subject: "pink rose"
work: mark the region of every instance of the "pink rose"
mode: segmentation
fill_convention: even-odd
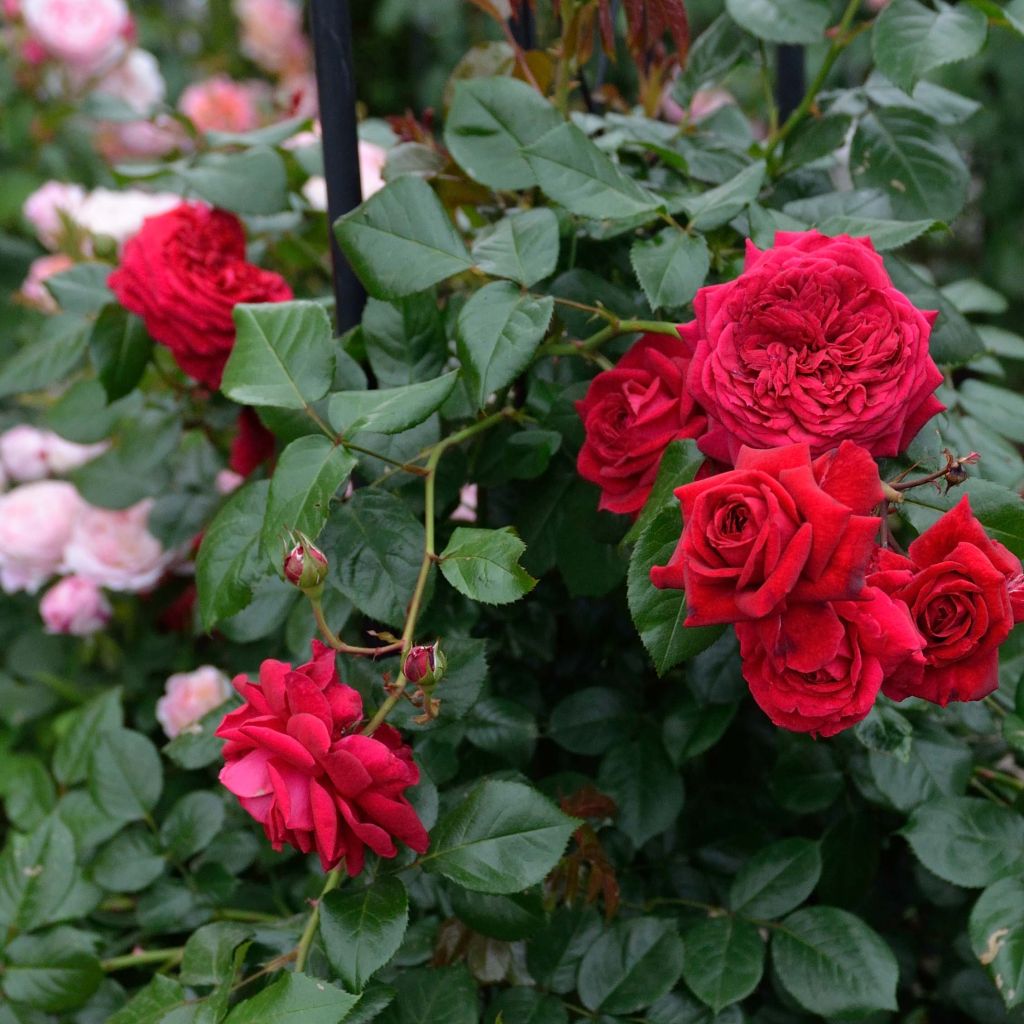
[[[41,243],[48,248],[56,247],[65,231],[65,220],[77,222],[77,213],[86,196],[85,190],[80,185],[55,181],[49,181],[32,193],[25,201],[22,208],[23,215],[35,231]]]
[[[19,591],[36,592],[46,579],[57,572],[76,521],[80,520],[83,503],[74,487],[66,482],[41,481],[20,486],[0,497],[0,585],[7,594]]]
[[[157,701],[156,716],[167,736],[172,739],[204,716],[225,702],[233,692],[229,678],[221,671],[211,665],[204,665],[190,672],[173,674],[166,680],[165,695]]]
[[[459,494],[459,505],[448,519],[452,521],[474,523],[478,520],[478,484],[467,484],[461,487]]]
[[[106,450],[107,443],[83,445],[68,441],[51,431],[43,430],[27,424],[20,424],[0,434],[0,461],[8,477],[19,482],[27,482],[41,479],[51,475],[60,475],[86,463]]]
[[[187,116],[199,131],[247,132],[257,127],[260,119],[257,99],[259,83],[239,83],[224,75],[219,75],[204,81],[192,84],[185,89],[178,102],[179,110]]]
[[[166,93],[166,85],[156,57],[148,51],[138,48],[134,48],[127,53],[122,61],[104,76],[95,89],[97,93],[118,99],[142,115],[146,115],[164,100]]]
[[[42,312],[50,314],[58,312],[59,308],[57,302],[43,284],[50,277],[63,272],[74,266],[74,259],[63,253],[55,253],[36,258],[31,264],[28,275],[20,288],[20,295],[24,301]]]
[[[387,160],[387,150],[380,146],[364,140],[359,140],[358,147],[362,195],[365,200],[384,187],[383,171]]]
[[[131,22],[125,0],[23,0],[23,15],[30,35],[47,50],[50,55],[79,69],[97,68],[114,59],[124,44],[124,36],[130,32]]]
[[[302,32],[302,8],[289,0],[235,0],[234,11],[242,26],[241,52],[268,72],[286,74],[305,69],[310,63],[309,45]]]
[[[158,582],[175,558],[175,553],[165,551],[159,541],[150,534],[147,528],[148,517],[153,501],[148,499],[124,510],[110,510],[87,506],[78,517],[64,553],[62,571],[79,574],[112,591],[135,592],[148,590]]]
[[[176,149],[184,148],[188,141],[183,126],[168,115],[160,114],[152,120],[138,120],[122,122],[105,122],[99,125],[95,138],[96,148],[108,162],[116,162],[137,158],[149,158],[163,156]]]
[[[698,341],[687,380],[688,390],[709,416],[708,430],[697,442],[707,456],[732,464],[743,444],[758,450],[804,442],[816,456],[848,439],[877,456],[894,456],[902,452],[926,422],[944,408],[932,394],[943,379],[929,353],[929,332],[937,314],[918,310],[893,284],[869,238],[829,237],[811,231],[776,233],[774,247],[763,252],[748,241],[744,273],[731,282],[701,288],[694,300]]]
[[[95,583],[78,576],[69,576],[62,579],[47,591],[40,604],[40,613],[48,633],[87,637],[104,628],[111,619],[112,609],[102,591]]]

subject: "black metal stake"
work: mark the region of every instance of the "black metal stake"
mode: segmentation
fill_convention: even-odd
[[[776,101],[780,122],[784,122],[800,103],[806,91],[806,79],[804,53],[804,48],[798,45],[782,44],[777,47]]]
[[[310,25],[314,48],[326,185],[335,296],[337,330],[343,333],[360,322],[366,297],[361,284],[338,247],[333,228],[334,221],[360,204],[362,198],[358,153],[355,82],[352,54],[352,30],[348,0],[310,0]]]

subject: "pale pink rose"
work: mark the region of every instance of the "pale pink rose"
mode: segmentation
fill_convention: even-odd
[[[176,149],[185,149],[188,143],[188,138],[181,124],[168,115],[160,114],[152,120],[137,120],[121,122],[102,122],[97,127],[95,138],[96,148],[108,162],[114,163],[132,159],[162,157]]]
[[[56,301],[43,284],[48,278],[71,268],[74,264],[74,259],[63,253],[56,253],[40,257],[34,260],[30,266],[28,275],[21,287],[20,294],[27,303],[45,313],[55,313],[59,308]]]
[[[200,131],[247,132],[257,127],[260,121],[258,103],[259,83],[244,83],[235,81],[225,75],[218,75],[187,87],[179,98],[178,107]]]
[[[58,582],[46,592],[40,603],[40,613],[47,633],[85,637],[102,630],[111,620],[112,609],[101,589],[93,582],[78,576],[67,576]]]
[[[153,502],[147,499],[125,510],[110,510],[87,506],[78,517],[64,553],[61,571],[80,575],[109,590],[120,592],[138,592],[150,589],[161,579],[176,556],[175,552],[166,552],[159,541],[150,534],[147,528],[148,518]]]
[[[478,486],[474,484],[466,484],[460,490],[459,505],[450,517],[450,521],[476,523],[477,519],[478,497]]]
[[[114,68],[105,75],[95,88],[97,93],[118,99],[142,115],[146,115],[164,100],[166,93],[166,83],[161,73],[157,59],[151,52],[138,48],[132,48]]]
[[[69,441],[48,430],[43,430],[27,424],[20,424],[0,434],[0,461],[8,477],[19,482],[27,482],[41,479],[51,475],[61,475],[86,463],[104,452],[109,446],[105,443],[85,445]]]
[[[670,82],[665,88],[661,100],[661,112],[664,119],[671,123],[678,124],[684,122],[699,122],[722,107],[736,103],[735,98],[728,90],[717,87],[697,90],[693,95],[687,108],[682,107],[673,96],[674,83]]]
[[[380,146],[364,140],[359,140],[358,144],[361,185],[362,195],[365,200],[384,187],[385,183],[383,176],[384,167],[387,160],[387,150]]]
[[[78,211],[86,196],[85,190],[80,185],[55,181],[49,181],[29,195],[22,207],[22,214],[35,231],[40,242],[50,249],[56,246],[65,230],[65,219],[76,221]]]
[[[299,4],[286,0],[235,0],[234,9],[242,28],[240,48],[243,54],[269,72],[283,74],[306,68],[310,62],[309,45],[302,32],[302,10]]]
[[[26,26],[31,36],[47,50],[50,55],[78,69],[95,69],[112,62],[124,47],[124,37],[131,32],[131,20],[124,0],[23,0],[22,9]]]
[[[215,480],[215,487],[219,495],[227,495],[232,493],[245,482],[245,477],[242,475],[229,469],[222,469],[217,474]]]
[[[171,675],[166,682],[165,695],[157,701],[156,716],[168,737],[173,738],[197,722],[206,714],[223,704],[233,693],[229,677],[211,665],[204,665],[191,672]]]
[[[68,483],[56,481],[39,481],[17,487],[0,497],[0,585],[7,594],[19,591],[36,592],[46,579],[56,573],[75,524],[79,519],[83,504],[75,488]]]
[[[310,208],[317,211],[327,211],[327,192],[326,179],[322,176],[316,175],[309,178],[302,188],[302,194],[309,204]]]
[[[306,72],[291,74],[282,79],[275,93],[275,100],[278,106],[283,109],[288,117],[313,118],[318,117],[318,96],[315,76],[310,70]]]
[[[80,226],[93,234],[111,237],[121,246],[141,229],[146,218],[160,215],[180,205],[182,201],[181,195],[169,193],[150,193],[137,189],[127,189],[118,191],[98,187],[88,194],[78,210],[77,219]]]

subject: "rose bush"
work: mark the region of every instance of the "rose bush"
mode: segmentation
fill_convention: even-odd
[[[412,0],[352,6],[360,138],[348,140],[364,203],[328,226],[326,169],[305,11],[293,0],[163,5],[10,0],[2,5],[0,289],[0,639],[0,1023],[237,1024],[299,1018],[340,1024],[788,1023],[841,1020],[999,1024],[1020,1014],[1024,748],[1022,431],[1016,110],[992,94],[1015,95],[1021,22],[1014,4],[655,2],[466,3],[433,20]],[[334,295],[329,230],[359,284]],[[789,99],[787,62],[804,46],[806,94]]]

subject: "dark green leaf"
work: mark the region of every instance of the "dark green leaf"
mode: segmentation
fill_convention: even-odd
[[[138,829],[130,829],[120,833],[100,851],[91,865],[91,876],[94,881],[108,891],[118,893],[132,893],[145,889],[165,872],[166,861],[160,852],[155,839],[149,832]]]
[[[54,775],[62,784],[71,785],[83,781],[86,777],[93,747],[99,734],[108,729],[122,727],[121,689],[111,689],[94,698],[67,719],[66,727],[54,753],[53,766]]]
[[[678,512],[679,506],[674,494],[676,488],[691,481],[705,459],[692,439],[670,441],[661,457],[655,482],[642,511],[626,535],[626,542],[634,542],[647,526],[663,511],[670,508]]]
[[[9,832],[6,845],[0,857],[0,927],[29,931],[63,917],[64,902],[75,880],[75,852],[71,833],[56,814],[51,814],[32,833],[25,835]]]
[[[363,315],[362,332],[370,365],[381,388],[405,385],[435,378],[442,371],[447,355],[447,346],[442,319],[435,294],[428,290],[391,303],[369,298]]]
[[[710,254],[704,237],[698,233],[687,234],[669,226],[648,239],[635,241],[630,251],[630,258],[635,273],[652,308],[678,307],[690,302],[705,279],[710,266]]]
[[[687,201],[685,208],[690,217],[690,228],[704,231],[721,226],[731,220],[747,206],[756,199],[764,180],[766,169],[765,161],[759,161],[747,167],[730,180]]]
[[[552,713],[547,732],[551,739],[567,750],[577,754],[592,755],[602,754],[622,737],[632,718],[630,702],[624,693],[601,687],[589,687],[568,696],[557,705]]]
[[[777,43],[800,44],[812,44],[822,40],[825,30],[830,25],[830,5],[824,0],[726,0],[726,9],[733,20],[745,30],[760,38]]]
[[[117,305],[111,304],[102,310],[90,333],[89,344],[92,360],[109,402],[113,402],[131,392],[139,383],[149,362],[153,343],[141,320]]]
[[[1001,879],[984,891],[972,910],[968,929],[973,951],[991,975],[1008,1008],[1012,1008],[1024,1001],[1024,881],[1019,877]]]
[[[899,810],[907,812],[923,802],[941,796],[959,796],[965,791],[970,777],[972,762],[971,751],[965,744],[937,728],[927,728],[915,733],[905,762],[889,752],[871,751],[868,762],[872,780],[884,798]]]
[[[393,982],[396,992],[396,999],[377,1020],[377,1024],[478,1024],[479,1018],[477,987],[467,970],[461,965],[439,968],[423,968],[401,971]]]
[[[108,1020],[105,1024],[161,1024],[169,1012],[185,1002],[185,993],[180,983],[158,974],[127,1003]]]
[[[195,165],[182,171],[181,176],[187,186],[212,205],[237,213],[255,215],[274,214],[287,208],[287,185],[285,165],[279,153],[265,146],[254,146],[243,151],[231,153],[209,152],[199,157]]]
[[[453,908],[457,916],[476,932],[503,941],[515,941],[533,936],[545,924],[545,911],[539,890],[507,896],[477,893],[455,886],[451,893]]]
[[[909,761],[912,744],[913,726],[898,711],[885,705],[875,704],[868,717],[856,725],[854,733],[862,744],[870,750],[892,755],[905,764]]]
[[[161,841],[168,854],[173,860],[184,861],[205,849],[220,831],[224,822],[224,804],[214,793],[201,791],[187,794],[176,802],[161,827],[160,834]]]
[[[350,994],[331,984],[303,974],[286,972],[260,993],[236,1005],[225,1019],[225,1024],[288,1024],[301,1019],[302,1024],[339,1024],[358,1001],[358,996]]]
[[[466,727],[466,738],[475,746],[514,764],[525,764],[531,758],[537,739],[537,725],[532,713],[522,705],[506,698],[488,697],[477,702],[464,720]]]
[[[638,847],[673,826],[683,806],[684,795],[682,780],[660,745],[649,736],[642,739],[622,742],[613,747],[602,760],[597,779],[598,788],[615,800],[618,810],[614,822]]]
[[[424,421],[444,403],[455,387],[459,372],[453,371],[435,379],[393,388],[338,392],[331,395],[328,408],[331,425],[348,438],[362,431],[370,431],[382,434],[397,434]]]
[[[125,729],[109,729],[100,734],[93,749],[89,774],[90,792],[99,807],[107,813],[124,821],[144,819],[152,809],[160,795],[163,783],[161,762],[157,750],[149,739],[140,733]]]
[[[440,557],[440,568],[443,575],[454,588],[472,600],[490,604],[504,604],[517,600],[534,588],[537,581],[519,565],[519,560],[526,547],[511,527],[489,530],[458,526]]]
[[[707,1005],[717,1013],[725,1007],[746,997],[757,987],[763,973],[765,946],[755,926],[733,915],[705,920],[690,928],[684,935],[683,978],[691,990]]]
[[[508,215],[480,234],[473,243],[472,254],[479,268],[492,276],[511,279],[528,288],[554,272],[559,252],[559,237],[557,216],[550,209],[539,208]]]
[[[701,704],[690,693],[684,690],[664,718],[662,725],[662,742],[671,760],[677,767],[686,761],[703,753],[718,742],[734,718],[737,706],[731,703]]]
[[[9,944],[5,952],[7,961],[2,977],[3,993],[14,1002],[26,1004],[34,1009],[52,1012],[68,1010],[82,1005],[98,987],[103,978],[103,972],[94,951],[91,937],[68,927],[61,927],[42,935],[22,935]]]
[[[37,390],[65,377],[80,364],[86,353],[88,338],[88,326],[76,318],[59,318],[63,329],[59,331],[52,329],[48,336],[35,339],[7,360],[0,369],[0,397]]]
[[[729,905],[734,911],[755,919],[775,919],[799,906],[813,891],[819,879],[822,867],[819,844],[808,840],[795,838],[778,841],[759,851],[744,864],[734,879],[729,891]]]
[[[63,312],[87,315],[95,313],[114,301],[114,296],[107,285],[107,280],[114,268],[107,263],[85,262],[50,277],[45,281],[45,287],[52,293]]]

